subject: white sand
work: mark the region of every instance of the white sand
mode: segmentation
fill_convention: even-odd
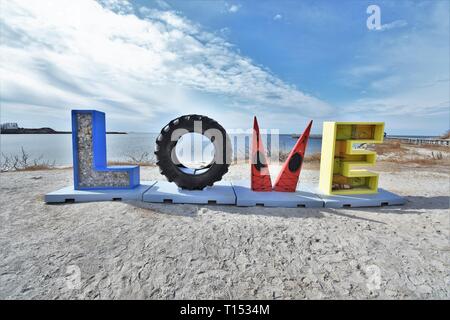
[[[0,260],[0,299],[28,298],[73,299],[147,298],[151,299],[242,298],[258,299],[349,298],[450,298],[449,245],[449,173],[447,168],[403,169],[390,165],[386,172],[381,172],[380,186],[408,197],[406,206],[357,209],[293,209],[241,208],[230,206],[168,205],[115,202],[51,205],[44,204],[42,195],[72,183],[71,170],[1,173]],[[248,176],[248,165],[233,166],[226,179],[242,179]],[[142,180],[162,179],[156,168],[142,168]],[[304,170],[301,178],[307,181],[318,181],[318,170]]]

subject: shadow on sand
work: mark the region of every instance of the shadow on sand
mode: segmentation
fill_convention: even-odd
[[[422,214],[428,210],[441,209],[449,209],[450,205],[450,196],[444,196],[427,197],[421,196],[406,196],[407,203],[402,206],[392,206],[338,209],[326,208],[291,208],[253,207],[239,207],[231,205],[209,205],[187,204],[170,204],[150,203],[138,201],[126,201],[129,205],[154,212],[162,214],[191,217],[197,217],[203,208],[220,213],[250,215],[255,215],[290,218],[325,218],[327,213],[343,217],[377,223],[384,223],[384,222],[369,218],[352,215],[351,212],[369,212],[387,214]]]

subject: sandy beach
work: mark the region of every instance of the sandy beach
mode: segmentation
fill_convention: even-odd
[[[18,300],[148,300],[150,317],[160,313],[170,318],[257,316],[276,317],[292,310],[300,318],[307,300],[450,300],[450,0],[313,1],[177,0],[0,0],[0,302],[7,299],[16,313]],[[178,204],[191,201],[207,204]]]
[[[1,173],[0,299],[290,299],[423,299],[450,298],[449,207],[450,172],[446,161],[442,165],[397,163],[384,154],[374,170],[380,173],[380,186],[406,197],[407,205],[395,207],[340,209],[241,208],[233,206],[218,206],[155,204],[132,202],[113,202],[48,205],[43,202],[43,194],[72,184],[72,169],[60,169]],[[248,164],[232,165],[224,180],[248,178]],[[317,163],[306,163],[300,180],[317,183],[319,174]],[[163,180],[156,167],[142,167],[141,180]]]

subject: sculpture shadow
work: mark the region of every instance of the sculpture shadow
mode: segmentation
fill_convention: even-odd
[[[253,207],[240,207],[233,205],[179,204],[153,203],[138,201],[124,201],[129,205],[161,214],[190,217],[194,218],[202,214],[202,210],[207,210],[220,213],[248,215],[253,215],[290,218],[325,218],[327,213],[347,218],[377,223],[385,223],[379,220],[354,215],[350,212],[368,212],[388,214],[422,214],[429,210],[448,210],[450,206],[450,196],[444,196],[427,197],[423,196],[406,196],[406,205],[400,206],[366,207],[350,208],[292,208],[270,207],[257,206]]]
[[[177,216],[194,217],[198,215],[198,211],[200,208],[200,206],[196,204],[178,204],[158,203],[154,203],[132,200],[127,200],[122,202],[124,202],[131,206],[148,211],[155,212],[159,214],[163,214]]]
[[[434,196],[430,197],[422,196],[405,196],[406,204],[399,206],[390,206],[374,207],[352,208],[345,208],[349,210],[354,210],[368,212],[374,212],[388,214],[422,214],[429,210],[448,210],[450,207],[450,196]]]
[[[212,205],[190,204],[173,204],[151,203],[136,201],[127,201],[128,204],[142,209],[151,211],[159,214],[163,214],[175,216],[181,216],[194,218],[202,214],[202,210],[215,212],[219,214],[236,214],[250,216],[254,215],[259,216],[290,218],[296,218],[300,219],[305,218],[314,218],[318,219],[325,218],[327,214],[332,214],[347,218],[370,222],[384,224],[384,222],[368,218],[357,216],[342,212],[342,209],[322,208],[296,208],[266,207],[259,206],[251,207],[240,207],[232,205]]]
[[[269,207],[258,206],[252,207],[239,207],[234,205],[206,204],[177,204],[155,203],[151,203],[139,201],[126,201],[126,203],[132,206],[162,214],[178,216],[192,217],[193,218],[208,210],[214,212],[232,214],[251,215],[270,216],[304,218],[324,218],[323,212],[325,208],[291,208]]]

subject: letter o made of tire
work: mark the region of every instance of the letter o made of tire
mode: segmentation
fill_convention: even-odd
[[[155,147],[156,163],[159,167],[160,173],[166,177],[169,182],[173,182],[179,187],[190,190],[200,190],[207,186],[212,186],[216,181],[220,181],[224,174],[228,172],[228,167],[231,162],[232,152],[230,139],[224,128],[216,121],[208,117],[194,114],[195,115],[184,115],[169,122],[161,131],[157,138]],[[214,158],[210,163],[197,174],[195,170],[191,170],[179,162],[176,155],[175,148],[180,138],[186,133],[199,133],[209,139],[214,146]]]

